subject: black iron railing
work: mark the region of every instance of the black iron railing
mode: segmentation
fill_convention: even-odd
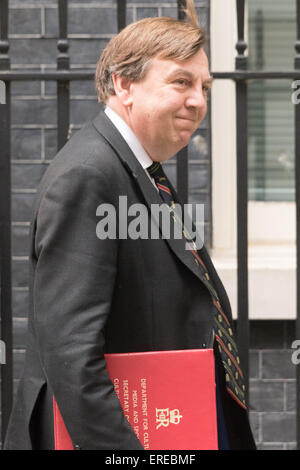
[[[11,188],[10,179],[10,102],[11,98],[10,87],[12,81],[53,80],[57,81],[57,111],[58,149],[62,147],[68,136],[70,121],[69,110],[70,96],[69,85],[72,80],[93,80],[95,73],[88,71],[78,71],[70,70],[68,50],[67,19],[67,0],[58,0],[59,28],[57,70],[45,72],[31,71],[10,71],[8,32],[8,0],[0,0],[0,79],[6,84],[6,104],[0,104],[0,245],[1,303],[1,339],[6,343],[6,364],[1,367],[1,405],[2,443],[6,431],[12,403],[12,320],[11,297],[11,224],[10,201]],[[247,183],[248,179],[247,160],[248,137],[247,132],[247,116],[248,112],[247,93],[247,83],[249,79],[300,79],[300,0],[297,0],[297,36],[295,44],[296,53],[294,70],[284,71],[247,71],[246,46],[244,35],[245,13],[245,0],[236,0],[238,34],[237,53],[234,71],[218,73],[213,71],[214,79],[230,79],[236,83],[237,167],[237,214],[238,224],[237,231],[238,275],[237,285],[238,295],[238,307],[237,330],[242,364],[248,382],[249,360],[248,279],[248,239],[247,214],[248,196]],[[295,105],[295,130],[295,138],[297,230],[297,253],[300,254],[300,107]],[[188,202],[188,166],[187,149],[183,149],[177,160],[177,188],[183,201]],[[297,256],[297,316],[295,337],[300,339],[300,260]],[[126,24],[126,0],[117,0],[118,26],[120,31]],[[300,450],[300,393],[297,393],[297,443]],[[185,0],[178,0],[178,17],[182,18],[182,6]],[[297,367],[297,391],[300,386],[300,368]]]
[[[6,350],[6,361],[5,365],[1,365],[1,428],[3,437],[6,430],[12,404],[13,386],[12,353],[12,309],[11,305],[12,301],[11,256],[11,190],[10,167],[10,100],[11,80],[4,80],[6,93],[5,104],[0,105],[0,149],[1,154],[0,163],[0,265],[1,287],[1,340],[4,342]],[[0,2],[0,71],[9,71],[10,67],[10,62],[8,54],[9,49],[8,36],[8,1]]]

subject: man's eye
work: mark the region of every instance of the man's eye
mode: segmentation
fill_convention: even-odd
[[[202,88],[205,93],[209,92],[210,88],[209,86],[205,86],[205,84]]]
[[[187,85],[187,80],[183,79],[178,79],[177,78],[176,83],[182,86]]]

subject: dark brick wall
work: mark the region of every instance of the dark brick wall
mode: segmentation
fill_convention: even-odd
[[[13,83],[11,147],[12,151],[12,233],[13,267],[14,390],[21,375],[25,352],[28,304],[28,287],[27,283],[29,223],[32,205],[39,181],[56,152],[56,84],[52,82],[31,82]],[[295,440],[295,372],[291,364],[289,348],[292,340],[292,325],[288,322],[254,322],[251,326],[251,419],[255,436],[260,448],[293,448]],[[58,22],[56,0],[10,0],[10,21],[9,25],[10,55],[13,69],[48,70],[56,69]],[[93,70],[103,47],[117,31],[116,4],[113,0],[93,0],[85,1],[71,0],[69,7],[69,36],[71,68]],[[189,145],[189,192],[190,202],[206,203],[205,238],[209,245],[211,233],[211,184],[210,143],[210,112]],[[74,132],[99,112],[93,83],[81,81],[71,83],[71,124]],[[175,1],[163,2],[153,0],[143,1],[128,1],[127,18],[128,23],[146,16],[168,15],[173,16],[177,14]],[[209,23],[209,0],[196,2],[201,23],[207,30]],[[176,179],[175,159],[167,164],[166,171],[174,184]]]
[[[296,449],[296,367],[292,362],[292,354],[294,350],[290,348],[295,338],[295,321],[250,321],[250,417],[253,431],[259,449],[266,450],[272,449],[289,450]]]

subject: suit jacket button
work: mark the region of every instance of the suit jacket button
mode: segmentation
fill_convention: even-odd
[[[81,447],[78,445],[74,445],[74,450],[81,450]]]

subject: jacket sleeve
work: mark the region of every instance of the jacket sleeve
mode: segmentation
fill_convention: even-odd
[[[33,291],[35,325],[41,362],[46,376],[54,395],[73,443],[83,449],[144,449],[123,413],[121,406],[106,369],[104,354],[104,327],[110,311],[117,269],[118,240],[112,239],[100,240],[96,235],[97,216],[96,211],[99,204],[110,202],[108,195],[113,193],[106,179],[95,167],[85,164],[81,164],[65,170],[53,180],[42,197],[36,219],[35,244],[36,264]]]

